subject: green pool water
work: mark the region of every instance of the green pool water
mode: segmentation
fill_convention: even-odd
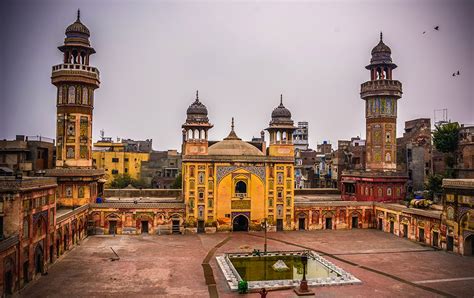
[[[303,267],[300,256],[262,256],[260,257],[229,257],[229,259],[243,280],[252,281],[275,280],[298,280],[302,279],[303,273]],[[341,276],[339,274],[331,270],[316,260],[308,258],[306,277],[308,279],[324,278]],[[282,260],[290,270],[284,271],[275,271],[272,267],[278,260]]]

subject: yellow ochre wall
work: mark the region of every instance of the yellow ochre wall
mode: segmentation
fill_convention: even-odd
[[[204,220],[207,226],[215,225],[217,220],[219,230],[232,230],[232,212],[250,212],[250,219],[249,224],[250,230],[267,218],[270,225],[275,226],[277,218],[282,219],[284,230],[294,229],[294,184],[293,180],[294,174],[294,168],[293,163],[256,163],[248,162],[241,166],[229,163],[219,162],[197,162],[183,161],[183,193],[186,205],[186,215],[188,223],[192,226],[199,220]],[[235,183],[240,179],[247,180],[247,198],[239,199],[234,193],[235,189]],[[253,166],[265,167],[265,182],[258,176],[244,168]],[[226,174],[221,180],[217,182],[217,167],[227,167],[235,165],[236,169]],[[250,209],[246,208],[245,202],[243,208],[231,208],[232,202],[239,201],[243,202],[250,199]],[[203,183],[199,183],[199,172],[205,172]],[[199,218],[199,205],[204,207],[203,217]],[[277,205],[281,205],[281,215],[277,211]],[[203,199],[199,199],[199,192],[203,192]],[[282,179],[278,181],[278,173],[281,173]],[[281,198],[278,198],[278,192],[281,192]],[[194,167],[194,175],[190,174]]]
[[[107,184],[111,183],[114,179],[114,175],[112,175],[112,170],[116,170],[119,172],[116,174],[121,174],[128,173],[132,178],[136,179],[140,179],[141,161],[149,161],[150,153],[134,152],[123,152],[97,151],[93,151],[92,157],[95,162],[96,167],[99,169],[104,169],[106,174]],[[118,162],[113,162],[112,159],[114,158],[118,158]],[[127,157],[129,161],[124,161]]]

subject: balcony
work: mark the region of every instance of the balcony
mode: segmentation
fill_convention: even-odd
[[[235,193],[235,197],[241,199],[245,198],[247,197],[247,193]]]
[[[364,99],[371,96],[385,95],[389,95],[394,96],[400,98],[402,95],[402,85],[400,81],[394,80],[376,80],[374,81],[370,81],[366,82],[361,85],[361,98]]]
[[[57,82],[62,81],[64,76],[74,76],[81,81],[94,84],[98,86],[100,79],[100,74],[99,70],[95,67],[87,65],[77,64],[60,64],[52,67],[52,82],[53,84]]]

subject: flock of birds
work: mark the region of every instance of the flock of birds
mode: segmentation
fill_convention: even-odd
[[[460,71],[458,70],[452,74],[452,77],[455,77],[460,75]],[[433,28],[435,31],[439,31],[440,27],[438,25]],[[423,34],[426,34],[426,31],[423,31]]]

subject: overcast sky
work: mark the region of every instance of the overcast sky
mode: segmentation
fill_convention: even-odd
[[[384,41],[392,50],[392,58],[398,66],[393,77],[403,83],[403,96],[398,105],[398,136],[402,134],[405,121],[421,117],[433,118],[434,109],[447,108],[449,119],[474,125],[474,1],[410,1],[278,1],[208,1],[16,1],[1,1],[0,8],[0,63],[1,73],[0,138],[14,138],[15,134],[41,135],[55,138],[56,88],[50,83],[51,67],[62,62],[62,56],[57,47],[64,43],[64,29],[75,21],[77,8],[81,8],[81,21],[91,30],[91,42],[97,53],[91,57],[91,65],[98,67],[101,73],[101,87],[96,91],[93,130],[94,141],[98,139],[102,128],[107,136],[140,139],[152,138],[155,151],[181,147],[181,128],[187,108],[194,100],[195,90],[199,89],[200,99],[207,106],[213,127],[209,139],[220,140],[229,133],[231,116],[235,117],[237,134],[246,141],[268,126],[272,110],[278,105],[281,92],[294,121],[309,121],[310,145],[314,148],[325,139],[337,145],[337,140],[359,135],[365,138],[364,102],[359,98],[360,84],[369,79],[369,72],[364,68],[369,62],[371,49],[379,42],[379,32],[383,31]],[[451,76],[458,69],[461,76]],[[438,25],[439,31],[432,29]]]

